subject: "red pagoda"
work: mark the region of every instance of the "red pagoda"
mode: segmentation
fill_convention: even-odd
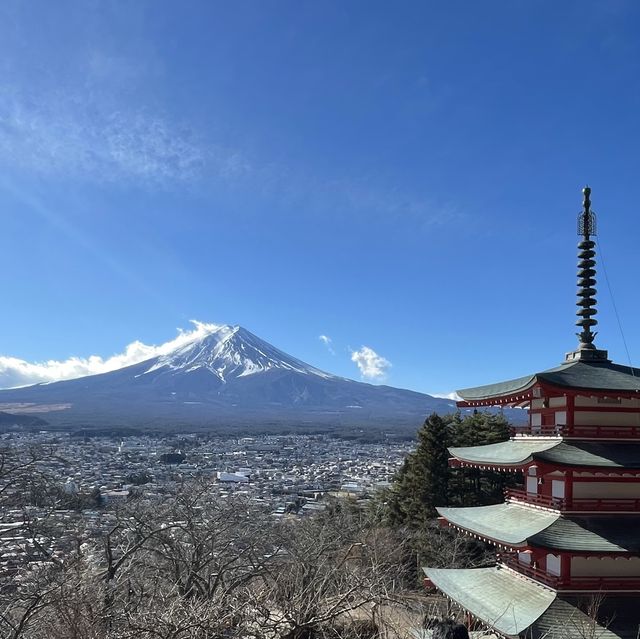
[[[522,473],[523,485],[518,489],[508,489],[504,503],[481,507],[437,509],[446,524],[495,546],[498,559],[493,567],[467,569],[424,569],[427,586],[435,587],[468,612],[469,617],[503,637],[623,639],[640,638],[640,370],[614,363],[594,344],[596,323],[595,216],[591,210],[590,190],[587,186],[578,223],[579,241],[578,306],[579,345],[558,367],[509,381],[459,391],[459,407],[511,406],[528,409],[528,427],[519,429],[509,441],[490,445],[450,449],[452,466]]]

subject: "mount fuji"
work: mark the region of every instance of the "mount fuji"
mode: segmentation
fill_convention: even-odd
[[[281,351],[240,326],[216,326],[204,336],[182,345],[170,352],[115,371],[68,380],[0,391],[0,410],[35,411],[55,427],[82,427],[131,426],[153,428],[182,428],[190,426],[215,430],[221,427],[278,425],[381,426],[411,425],[417,427],[428,413],[435,411],[443,413],[455,410],[453,401],[388,386],[363,383],[329,374]]]

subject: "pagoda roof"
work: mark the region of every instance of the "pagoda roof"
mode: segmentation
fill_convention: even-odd
[[[557,387],[609,392],[634,393],[640,393],[640,370],[608,361],[596,361],[592,362],[578,360],[566,362],[554,368],[504,382],[459,390],[457,392],[464,402],[483,402],[488,400],[514,396],[527,391],[537,383],[545,383]]]
[[[640,443],[614,443],[592,442],[575,443],[561,442],[555,446],[534,453],[534,459],[550,463],[570,466],[633,469],[640,469]]]
[[[455,601],[477,618],[508,637],[516,637],[528,629],[546,611],[556,598],[556,594],[551,590],[540,585],[532,580],[521,577],[507,569],[496,567],[471,569],[443,569],[425,568],[424,572],[437,588],[447,596]]]
[[[438,513],[453,525],[480,536],[512,547],[526,546],[528,539],[550,526],[559,518],[560,513],[526,507],[511,503],[502,503],[488,506],[455,508],[441,507],[437,509]]]
[[[618,515],[610,516],[563,516],[559,513],[508,502],[496,505],[462,508],[438,508],[438,513],[453,525],[496,543],[512,547],[535,546],[558,550],[591,553],[625,552],[640,553],[640,537],[637,532],[640,525],[640,516],[632,515],[622,517]]]
[[[562,629],[562,639],[576,639],[584,637],[585,627],[595,632],[589,636],[599,639],[617,639],[619,635],[599,625],[594,629],[590,618],[570,602],[560,599],[555,592],[530,579],[500,566],[489,568],[463,568],[457,569],[435,568],[424,568],[424,573],[440,591],[489,626],[507,637],[518,637],[529,629],[528,637],[550,637]]]
[[[529,538],[529,543],[535,546],[560,550],[583,552],[629,552],[636,553],[640,552],[640,538],[638,531],[640,524],[640,516],[600,515],[596,516],[582,516],[560,517],[551,525]]]
[[[449,447],[450,454],[459,460],[473,464],[486,464],[498,466],[517,466],[532,462],[534,454],[559,446],[560,440],[551,439],[546,441],[540,440],[521,441],[511,440],[492,444],[466,447]]]
[[[565,466],[634,469],[640,469],[640,443],[613,443],[593,442],[571,443],[556,439],[547,438],[532,440],[510,440],[493,444],[469,447],[452,447],[448,449],[452,456],[463,462],[476,465],[488,465],[500,467],[522,466],[536,460]]]
[[[555,592],[532,580],[506,568],[497,566],[488,568],[462,569],[446,569],[424,568],[424,573],[441,592],[456,602],[478,619],[505,636],[514,638],[529,630],[527,636],[536,639],[556,637],[561,630],[563,639],[582,639],[587,636],[597,639],[635,639],[638,619],[637,599],[632,598],[633,605],[627,607],[622,626],[619,614],[609,629],[597,624],[595,628],[591,619],[577,607],[577,601],[558,597]],[[624,635],[618,632],[614,625],[624,627]],[[608,597],[604,599],[604,607],[610,607]],[[615,605],[621,598],[611,598],[611,603]]]

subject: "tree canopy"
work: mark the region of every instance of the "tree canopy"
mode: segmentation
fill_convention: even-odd
[[[385,497],[387,517],[392,524],[419,527],[437,515],[436,507],[448,505],[481,505],[500,501],[505,485],[511,478],[494,472],[469,469],[451,469],[448,463],[450,446],[472,446],[496,443],[508,439],[510,432],[509,424],[503,415],[484,412],[478,412],[464,417],[459,414],[440,416],[435,413],[430,415],[418,432],[416,450],[408,456]]]

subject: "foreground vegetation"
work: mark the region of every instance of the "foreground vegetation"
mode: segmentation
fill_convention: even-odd
[[[417,435],[417,444],[415,452],[408,456],[403,466],[395,478],[391,488],[384,496],[386,515],[389,523],[394,526],[404,525],[414,528],[424,526],[437,515],[436,506],[479,506],[502,501],[505,487],[515,482],[514,475],[471,469],[456,469],[449,466],[449,447],[454,446],[464,447],[491,444],[507,440],[510,435],[510,424],[501,414],[477,413],[462,418],[459,414],[440,416],[435,413],[428,417]]]
[[[412,553],[412,538],[402,530],[379,525],[379,517],[347,503],[336,502],[326,512],[304,519],[279,520],[241,500],[213,498],[205,484],[188,484],[160,505],[129,502],[117,512],[117,522],[104,538],[87,540],[79,529],[75,549],[63,560],[36,562],[13,578],[11,588],[6,582],[1,590],[0,627],[2,637],[38,639],[183,638],[241,637],[299,639],[318,637],[353,637],[375,633],[378,622],[376,611],[391,605],[401,605],[415,585],[415,558]],[[433,552],[445,563],[459,561],[460,548],[451,534],[434,529]]]

